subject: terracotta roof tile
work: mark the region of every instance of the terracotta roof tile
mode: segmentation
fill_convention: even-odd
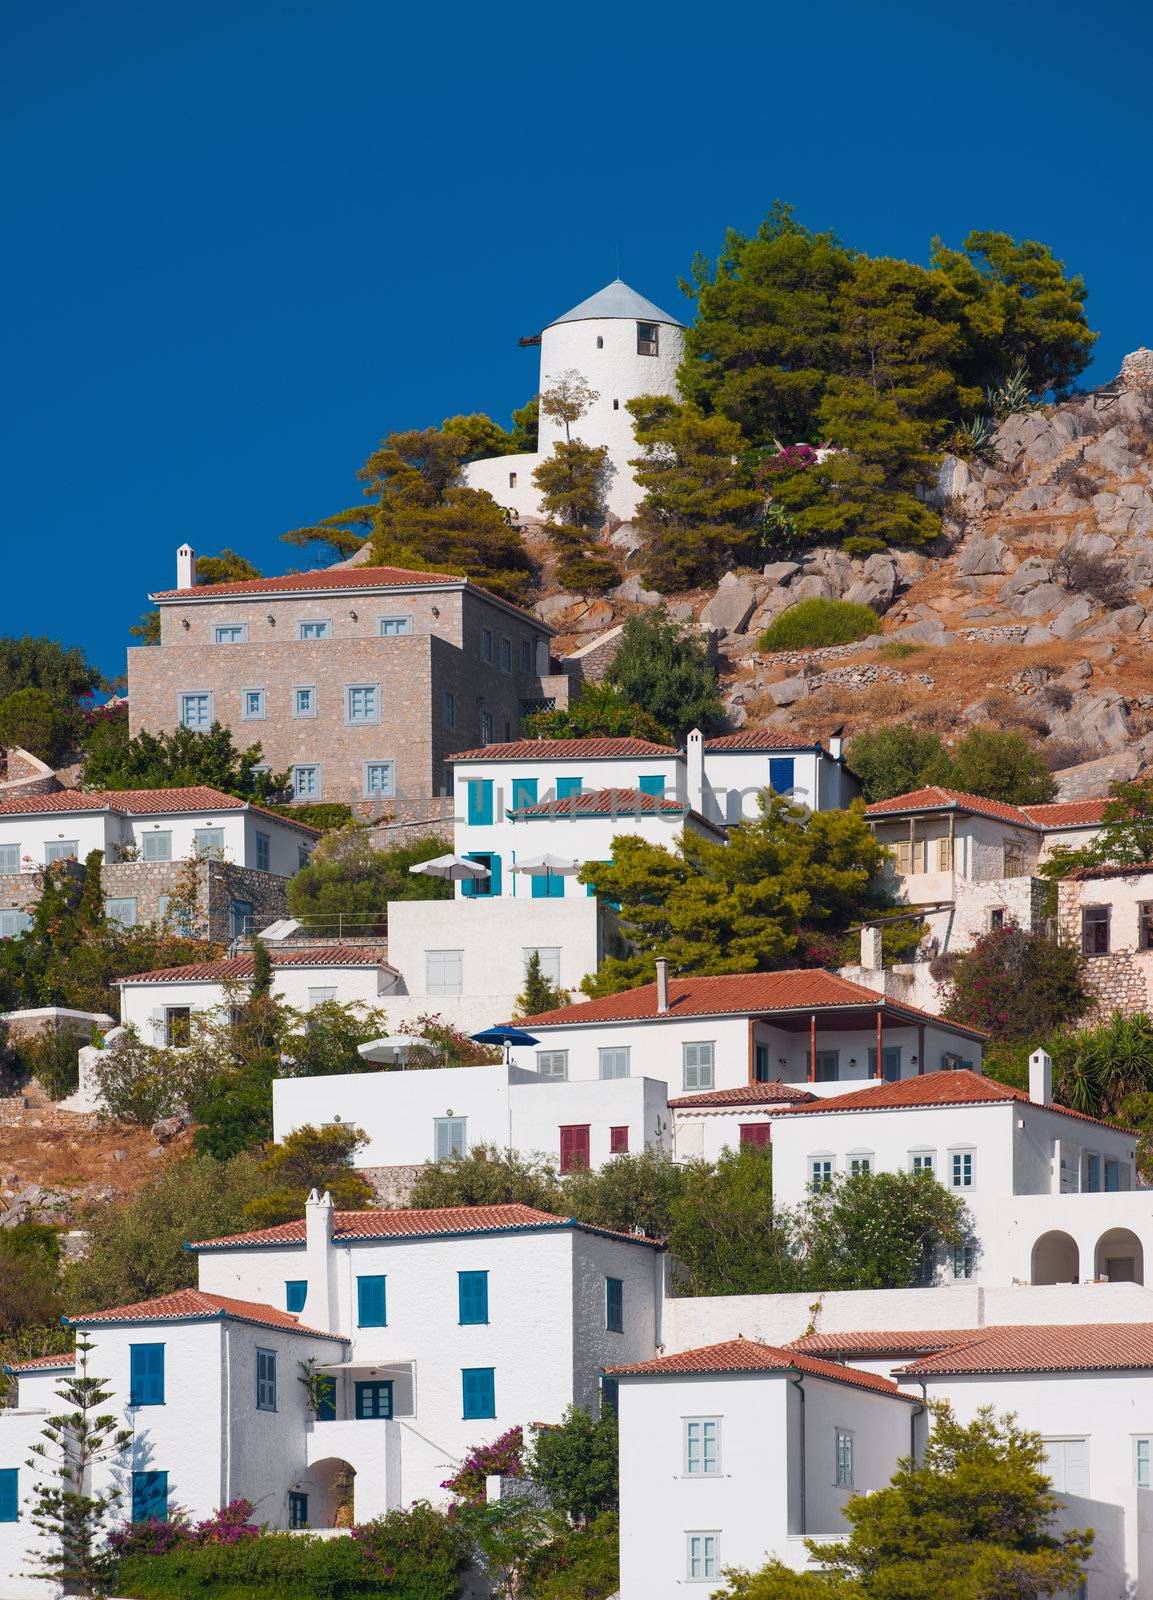
[[[32,1373],[43,1370],[71,1370],[75,1364],[74,1352],[69,1351],[6,1364],[1,1369],[8,1374]]]
[[[116,1323],[148,1323],[192,1320],[229,1319],[292,1332],[342,1340],[344,1336],[303,1326],[295,1315],[261,1303],[241,1300],[208,1293],[195,1289],[185,1289],[142,1302],[84,1313],[64,1319],[71,1326],[84,1327]]]
[[[920,1378],[951,1375],[1140,1369],[1153,1369],[1153,1322],[1136,1323],[993,1326],[969,1332],[951,1347],[898,1368],[900,1374]]]
[[[664,796],[654,795],[632,788],[609,788],[588,790],[521,808],[509,814],[521,819],[560,817],[609,817],[659,814],[683,817],[693,814],[687,802]]]
[[[162,789],[80,791],[66,790],[0,802],[0,815],[36,815],[110,810],[130,815],[162,815],[209,812],[228,812],[249,809],[314,836],[319,836],[320,830],[209,786],[194,786]]]
[[[915,1397],[902,1396],[894,1383],[881,1375],[869,1373],[781,1348],[740,1337],[733,1340],[657,1358],[647,1362],[604,1369],[611,1376],[665,1376],[739,1374],[765,1372],[796,1373],[881,1392],[908,1400]]]
[[[683,1109],[717,1107],[763,1106],[787,1103],[807,1103],[817,1098],[811,1092],[799,1087],[778,1082],[753,1084],[680,1096],[667,1101],[670,1108]]]
[[[963,1329],[959,1330],[935,1330],[893,1331],[857,1330],[841,1332],[818,1332],[787,1342],[786,1349],[831,1358],[843,1356],[889,1356],[934,1353],[979,1335],[982,1330]]]
[[[792,1108],[794,1116],[855,1111],[1004,1103],[1034,1104],[1026,1092],[967,1069],[933,1071],[921,1076],[876,1085],[824,1099],[816,1099],[810,1104]],[[1074,1118],[1128,1134],[1133,1131],[1054,1102],[1034,1109]]]
[[[362,968],[386,965],[387,946],[345,946],[335,945],[281,951],[268,947],[273,967]],[[220,959],[142,972],[116,980],[120,984],[212,981],[217,982],[243,981],[252,977],[254,957],[249,953]]]
[[[455,752],[445,758],[449,762],[485,760],[485,761],[528,760],[550,761],[570,759],[596,759],[603,760],[674,756],[679,753],[675,748],[638,738],[590,738],[571,739],[525,739]]]
[[[1022,808],[1006,803],[989,800],[983,797],[938,786],[929,786],[871,804],[866,809],[867,818],[910,812],[951,809],[1013,822],[1019,825],[1036,826]]]
[[[778,730],[763,728],[759,729],[744,729],[738,732],[704,739],[705,752],[745,751],[752,752],[777,749],[786,750],[810,750],[823,748],[819,741],[805,740]]]
[[[1025,806],[1021,808],[1027,817],[1044,829],[1083,826],[1099,823],[1102,819],[1105,808],[1111,803],[1107,797],[1074,801]]]
[[[671,1020],[691,1016],[761,1014],[777,1011],[815,1011],[852,1008],[882,1009],[889,1016],[923,1019],[978,1040],[988,1036],[979,1030],[951,1022],[945,1023],[937,1015],[878,993],[821,968],[669,979],[669,1012],[657,1012],[657,987],[655,982],[616,994],[551,1010],[523,1020],[523,1027],[574,1026],[626,1020]]]
[[[1066,879],[1076,882],[1118,878],[1134,878],[1146,876],[1153,872],[1153,862],[1131,864],[1105,863],[1095,866],[1078,867],[1065,874]]]

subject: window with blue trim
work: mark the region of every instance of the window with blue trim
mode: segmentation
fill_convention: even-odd
[[[624,1328],[623,1280],[612,1277],[606,1277],[606,1330],[623,1334]]]
[[[463,1420],[490,1419],[496,1417],[495,1394],[495,1375],[493,1367],[462,1369],[462,1386]]]
[[[489,1320],[488,1295],[488,1270],[475,1271],[459,1271],[458,1278],[459,1322],[463,1325],[487,1324]]]
[[[556,799],[561,799],[582,793],[583,780],[579,777],[559,777],[556,783]]]
[[[786,794],[795,787],[795,762],[793,758],[771,758],[769,762],[769,786],[771,790],[779,794]]]
[[[491,825],[493,821],[493,780],[480,779],[467,781],[468,799],[468,824],[475,826],[484,826]]]
[[[258,1410],[274,1412],[277,1410],[277,1392],[276,1351],[258,1347],[256,1351],[256,1406]]]
[[[137,1522],[153,1520],[164,1522],[168,1519],[169,1500],[168,1495],[168,1471],[147,1470],[132,1472],[132,1521]]]
[[[500,856],[487,852],[468,852],[466,857],[489,869],[488,879],[465,879],[462,884],[463,894],[468,897],[488,897],[501,894],[502,877]]]
[[[355,1416],[357,1420],[388,1420],[393,1416],[393,1380],[357,1382],[355,1386]]]
[[[288,1280],[285,1284],[285,1302],[287,1311],[294,1314],[301,1312],[305,1307],[308,1287],[307,1280]]]
[[[165,1345],[161,1343],[130,1344],[130,1406],[161,1405],[165,1403]]]
[[[202,692],[182,694],[180,698],[181,710],[181,723],[192,730],[208,730],[212,721],[212,698],[210,693]]]
[[[288,1496],[289,1525],[291,1529],[306,1529],[309,1525],[308,1500],[308,1494],[300,1491],[289,1491]]]
[[[511,788],[511,809],[515,812],[536,804],[538,797],[538,780],[534,778],[513,778]]]
[[[664,796],[667,781],[663,775],[649,775],[639,777],[638,786],[640,792],[656,796]]]
[[[19,1518],[19,1468],[5,1468],[0,1470],[0,1522],[16,1522]]]
[[[382,1327],[387,1325],[386,1312],[386,1275],[363,1275],[357,1277],[358,1327]]]

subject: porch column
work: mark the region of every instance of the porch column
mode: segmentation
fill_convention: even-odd
[[[949,869],[951,873],[956,871],[955,860],[955,821],[956,815],[954,810],[950,808],[948,817],[949,861]]]
[[[810,1082],[816,1082],[816,1016],[814,1012],[810,1018],[809,1072],[808,1076]]]
[[[925,1071],[925,1025],[922,1023],[918,1025],[918,1060],[917,1071],[918,1075],[923,1075]]]
[[[915,817],[910,814],[908,828],[908,836],[910,865],[909,869],[911,874],[916,872],[915,849]]]
[[[879,1007],[876,1013],[876,1061],[874,1077],[878,1079],[883,1079],[883,1030],[882,1021],[883,1013]]]

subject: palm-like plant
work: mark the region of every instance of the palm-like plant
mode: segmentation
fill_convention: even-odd
[[[1073,1034],[1056,1048],[1055,1071],[1059,1101],[1075,1109],[1098,1115],[1117,1111],[1128,1095],[1153,1090],[1153,1019],[1146,1014],[1124,1015],[1115,1011],[1104,1025]]]

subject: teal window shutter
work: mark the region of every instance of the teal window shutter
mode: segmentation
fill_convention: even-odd
[[[462,890],[464,895],[470,897],[489,897],[501,894],[501,857],[489,852],[473,852],[466,853],[466,859],[475,861],[489,869],[490,877],[486,880],[462,880]]]
[[[164,1358],[165,1348],[164,1343],[130,1344],[130,1406],[163,1405],[165,1401],[165,1375]]]
[[[793,789],[795,780],[795,763],[793,758],[772,758],[769,762],[769,788],[779,794],[785,794]]]
[[[535,874],[531,877],[533,898],[563,898],[565,892],[564,885],[565,881],[563,876],[555,873]]]
[[[358,1325],[362,1327],[386,1327],[386,1279],[384,1275],[367,1275],[357,1277],[358,1307]]]
[[[493,821],[493,780],[468,780],[468,821],[470,825],[479,826],[491,825]]]
[[[562,777],[557,779],[556,786],[556,798],[560,799],[582,793],[582,779],[578,777]]]
[[[656,796],[664,796],[666,780],[663,775],[640,776],[638,784],[640,792]]]
[[[286,1310],[291,1313],[300,1313],[304,1308],[307,1296],[307,1280],[288,1280],[285,1285],[286,1297]]]
[[[0,1522],[16,1522],[19,1518],[19,1480],[17,1468],[0,1469]]]
[[[459,1313],[459,1323],[464,1325],[487,1324],[489,1320],[488,1303],[488,1271],[463,1271],[458,1273]]]
[[[538,779],[513,779],[511,788],[512,800],[512,808],[514,812],[536,804],[538,796]]]
[[[463,1420],[490,1419],[496,1417],[495,1396],[495,1377],[493,1368],[462,1369]]]
[[[168,1517],[168,1471],[133,1471],[132,1476],[132,1521],[139,1522],[154,1520],[164,1522]]]
[[[489,892],[490,896],[497,896],[501,894],[502,876],[501,856],[494,854],[489,857],[488,865],[490,869]]]

